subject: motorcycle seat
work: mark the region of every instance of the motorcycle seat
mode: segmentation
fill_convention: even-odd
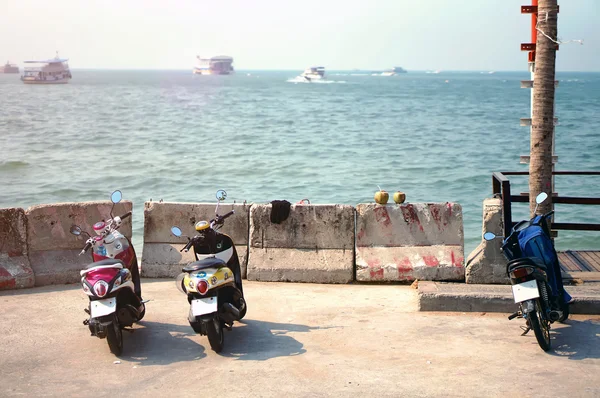
[[[189,264],[182,268],[182,272],[193,272],[209,268],[219,268],[227,265],[223,260],[215,257],[209,257],[211,258],[206,258]]]
[[[113,259],[103,259],[105,260],[98,261],[87,265],[84,270],[80,271],[80,275],[83,276],[87,274],[88,272],[93,271],[98,269],[102,269],[113,268],[120,269],[124,268],[124,264],[121,260]]]

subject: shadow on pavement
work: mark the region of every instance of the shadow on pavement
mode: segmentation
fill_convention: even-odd
[[[251,360],[262,361],[277,357],[301,355],[306,352],[301,343],[287,333],[294,332],[299,332],[304,333],[313,330],[327,329],[331,327],[313,327],[297,324],[266,322],[262,321],[245,319],[238,323],[235,323],[233,329],[225,334],[225,342],[223,350],[221,353],[222,356],[235,358],[239,360]]]
[[[600,358],[600,320],[591,320],[579,321],[570,319],[565,322],[562,328],[552,329],[551,333],[554,338],[552,341],[553,350],[549,354],[562,357],[566,357],[572,360],[580,360],[588,358]]]
[[[198,360],[206,357],[205,348],[188,337],[196,335],[188,324],[184,326],[167,323],[151,322],[141,321],[135,328],[133,333],[123,331],[123,353],[119,359],[123,361],[132,362],[140,366],[165,365],[173,363]]]

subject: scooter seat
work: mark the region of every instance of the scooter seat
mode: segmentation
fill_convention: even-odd
[[[209,257],[211,258],[206,258],[189,264],[182,268],[182,272],[193,272],[209,268],[217,268],[225,266],[227,264],[223,260],[215,257]]]
[[[86,266],[84,270],[80,271],[80,275],[83,276],[89,272],[94,270],[101,269],[113,268],[120,269],[124,268],[124,264],[121,260],[113,259],[107,259],[95,262],[94,262]]]

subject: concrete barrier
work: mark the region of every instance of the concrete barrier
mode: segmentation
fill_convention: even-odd
[[[54,284],[66,284],[80,281],[79,271],[92,261],[91,251],[81,256],[78,255],[85,244],[86,236],[76,237],[69,232],[72,225],[76,224],[89,233],[94,234],[92,227],[97,221],[110,218],[111,202],[105,201],[95,202],[65,203],[33,206],[27,209],[26,213],[28,226],[27,231],[29,250],[29,260],[35,276],[35,285],[40,286]],[[113,214],[116,216],[132,210],[132,202],[124,201],[114,206]],[[127,218],[119,230],[130,239],[132,234],[131,218]]]
[[[34,275],[28,258],[27,235],[27,222],[25,211],[20,208],[6,208],[0,210],[0,290],[34,287]]]
[[[466,264],[466,282],[472,284],[508,284],[509,280],[506,274],[506,265],[507,261],[501,251],[502,239],[497,239],[487,242],[482,237],[482,242],[474,251],[469,254]],[[500,198],[489,198],[484,200],[483,205],[483,217],[482,236],[487,232],[491,232],[498,236],[503,236],[503,230],[502,205]]]
[[[464,243],[462,209],[460,205],[455,203],[407,203],[398,205],[358,204],[357,209],[356,232],[356,280],[364,282],[387,281],[436,280],[464,280]]]
[[[354,207],[347,205],[292,205],[289,217],[278,225],[270,222],[271,204],[253,205],[250,210],[250,241],[248,271],[248,279],[259,281],[278,281],[324,283],[350,283],[353,279],[354,247]]]
[[[174,224],[180,227],[184,235],[194,236],[196,232],[194,226],[197,221],[214,219],[216,203],[196,203],[146,202],[144,213],[144,246],[142,258],[142,276],[155,278],[166,277],[174,277],[180,273],[183,266],[194,261],[193,249],[186,253],[178,251],[183,248],[188,241],[184,238],[179,238],[171,234],[171,228]],[[239,257],[242,274],[245,277],[248,254],[248,216],[250,205],[240,204],[228,204],[222,203],[219,207],[219,213],[224,214],[233,209],[236,213],[229,217],[220,231],[230,236],[234,242]]]

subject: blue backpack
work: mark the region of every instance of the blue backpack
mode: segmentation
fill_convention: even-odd
[[[571,297],[564,290],[558,257],[551,239],[541,224],[546,222],[540,216],[536,216],[528,227],[519,232],[518,237],[519,247],[523,257],[535,257],[541,259],[547,267],[546,271],[548,278],[548,283],[550,287],[552,296],[557,297],[561,291],[566,301],[570,300]]]

